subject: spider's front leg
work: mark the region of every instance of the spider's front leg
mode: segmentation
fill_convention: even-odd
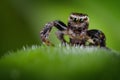
[[[93,42],[92,44],[91,41],[89,45],[92,46],[90,45],[95,46],[106,47],[106,38],[103,32],[99,30],[93,29],[92,30],[88,30],[87,33],[87,34]],[[88,40],[88,42],[89,42],[89,41]]]
[[[64,30],[65,32],[67,30],[67,26],[61,21],[55,20],[55,21],[47,23],[43,29],[40,33],[40,37],[43,43],[44,43],[49,46],[55,46],[49,41],[48,37],[49,39],[49,34],[52,28],[52,27],[56,27],[58,30],[57,34],[58,40],[59,38],[61,42],[65,42],[64,37],[63,39],[64,34]]]

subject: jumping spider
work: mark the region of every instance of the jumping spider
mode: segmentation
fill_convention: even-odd
[[[50,30],[51,32],[52,27],[55,27],[59,30],[56,33],[57,37],[61,42],[61,43],[65,45],[68,44],[72,46],[74,45],[83,46],[93,46],[106,47],[106,39],[104,33],[102,31],[95,29],[88,30],[89,22],[89,18],[87,14],[79,13],[72,13],[69,17],[68,21],[68,25],[64,24],[62,21],[58,20],[53,21],[46,24],[44,28],[40,33],[40,37],[43,43],[44,43],[49,46],[52,45],[54,45],[49,41],[48,37],[49,37]],[[68,35],[70,40],[70,42],[68,42],[64,39],[64,35]]]

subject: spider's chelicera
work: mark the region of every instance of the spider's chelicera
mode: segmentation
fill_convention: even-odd
[[[49,46],[52,45],[54,45],[49,41],[48,37],[49,39],[49,34],[53,26],[54,27],[55,27],[59,30],[56,33],[57,37],[61,42],[61,43],[65,45],[68,44],[72,46],[74,45],[81,46],[93,46],[106,47],[106,39],[104,33],[102,31],[95,29],[88,30],[89,24],[89,18],[87,14],[79,13],[72,13],[69,17],[68,21],[68,25],[64,24],[62,21],[58,20],[53,21],[46,24],[42,31],[40,33],[40,37],[43,43],[44,43]],[[68,42],[64,39],[64,35],[68,35],[69,36],[70,42]]]

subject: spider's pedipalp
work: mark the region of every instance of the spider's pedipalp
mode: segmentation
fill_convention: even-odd
[[[56,32],[57,37],[60,41],[62,45],[66,45],[68,43],[64,38],[65,32],[63,32],[59,30]]]

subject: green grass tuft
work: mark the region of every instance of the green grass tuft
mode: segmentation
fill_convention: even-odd
[[[0,60],[0,80],[120,80],[120,54],[116,52],[113,51],[100,48],[88,47],[85,48],[81,47],[72,47],[66,46],[68,47],[58,46],[54,47],[42,46],[33,46],[30,48],[24,48],[15,52],[12,52],[3,56]]]

